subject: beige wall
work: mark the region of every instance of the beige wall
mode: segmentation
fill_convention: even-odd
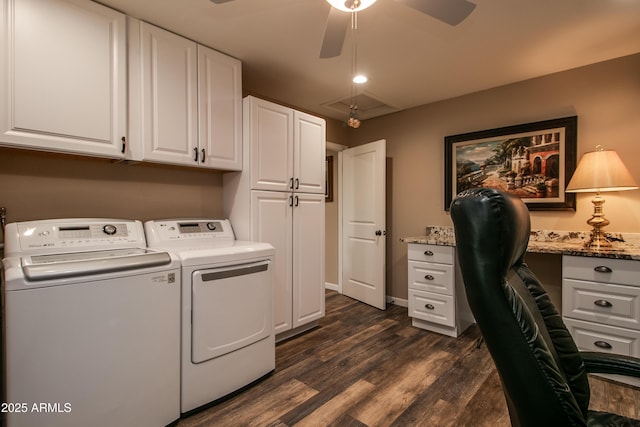
[[[598,144],[618,151],[636,180],[640,183],[640,164],[637,159],[640,154],[640,55],[627,57],[514,84],[428,105],[367,121],[352,135],[349,145],[356,145],[383,138],[387,139],[387,154],[392,173],[387,229],[391,252],[387,254],[387,294],[399,298],[407,298],[406,245],[398,240],[403,237],[423,234],[426,225],[451,226],[450,218],[444,207],[444,136],[574,115],[578,115],[578,157]],[[627,232],[640,232],[640,191],[606,194],[605,215],[611,221],[608,231]],[[571,230],[589,230],[586,220],[592,214],[591,195],[577,195],[577,212],[532,212],[532,227],[542,229]],[[428,79],[415,84],[429,84]]]
[[[115,163],[109,160],[76,156],[43,153],[34,151],[0,148],[0,206],[7,207],[7,222],[23,221],[36,219],[74,217],[103,217],[147,220],[151,219],[185,217],[220,217],[222,210],[221,175],[197,169],[144,164]]]

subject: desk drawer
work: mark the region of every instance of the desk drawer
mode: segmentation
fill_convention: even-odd
[[[563,278],[577,279],[605,283],[624,284],[634,286],[640,286],[640,282],[638,273],[640,273],[640,262],[632,260],[571,256],[563,256]]]
[[[408,261],[408,287],[411,289],[444,294],[453,295],[454,285],[454,281],[453,266],[451,265],[413,261]]]
[[[420,291],[409,289],[409,309],[408,307],[409,316],[431,322],[453,327],[455,324],[455,302],[453,296]]]
[[[564,321],[579,349],[585,351],[595,351],[627,355],[636,357],[640,356],[640,332],[632,330],[577,320],[564,318]]]
[[[563,315],[572,318],[601,323],[608,325],[640,330],[640,288],[636,287],[601,283],[569,279],[564,279],[563,284]]]
[[[454,247],[448,246],[429,245],[423,244],[408,244],[408,260],[431,262],[454,265]]]

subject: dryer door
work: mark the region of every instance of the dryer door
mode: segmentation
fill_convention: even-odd
[[[192,276],[192,342],[191,360],[195,365],[242,348],[271,335],[273,330],[272,313],[272,273],[269,259],[259,262],[235,265],[205,270],[195,271]]]

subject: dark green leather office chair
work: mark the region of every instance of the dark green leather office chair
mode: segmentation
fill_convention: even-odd
[[[640,422],[617,415],[588,410],[590,394],[587,372],[614,373],[640,377],[640,359],[594,352],[580,352],[542,286],[523,260],[530,236],[530,219],[527,207],[520,199],[492,189],[472,189],[461,193],[452,201],[451,214],[455,229],[457,253],[469,304],[499,373],[513,426],[640,426]]]

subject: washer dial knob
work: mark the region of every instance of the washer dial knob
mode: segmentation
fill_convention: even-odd
[[[206,225],[208,230],[213,231],[215,231],[217,228],[216,224],[212,222],[208,222]]]
[[[103,232],[108,235],[113,235],[117,232],[117,228],[116,226],[111,224],[108,224],[103,226]]]

